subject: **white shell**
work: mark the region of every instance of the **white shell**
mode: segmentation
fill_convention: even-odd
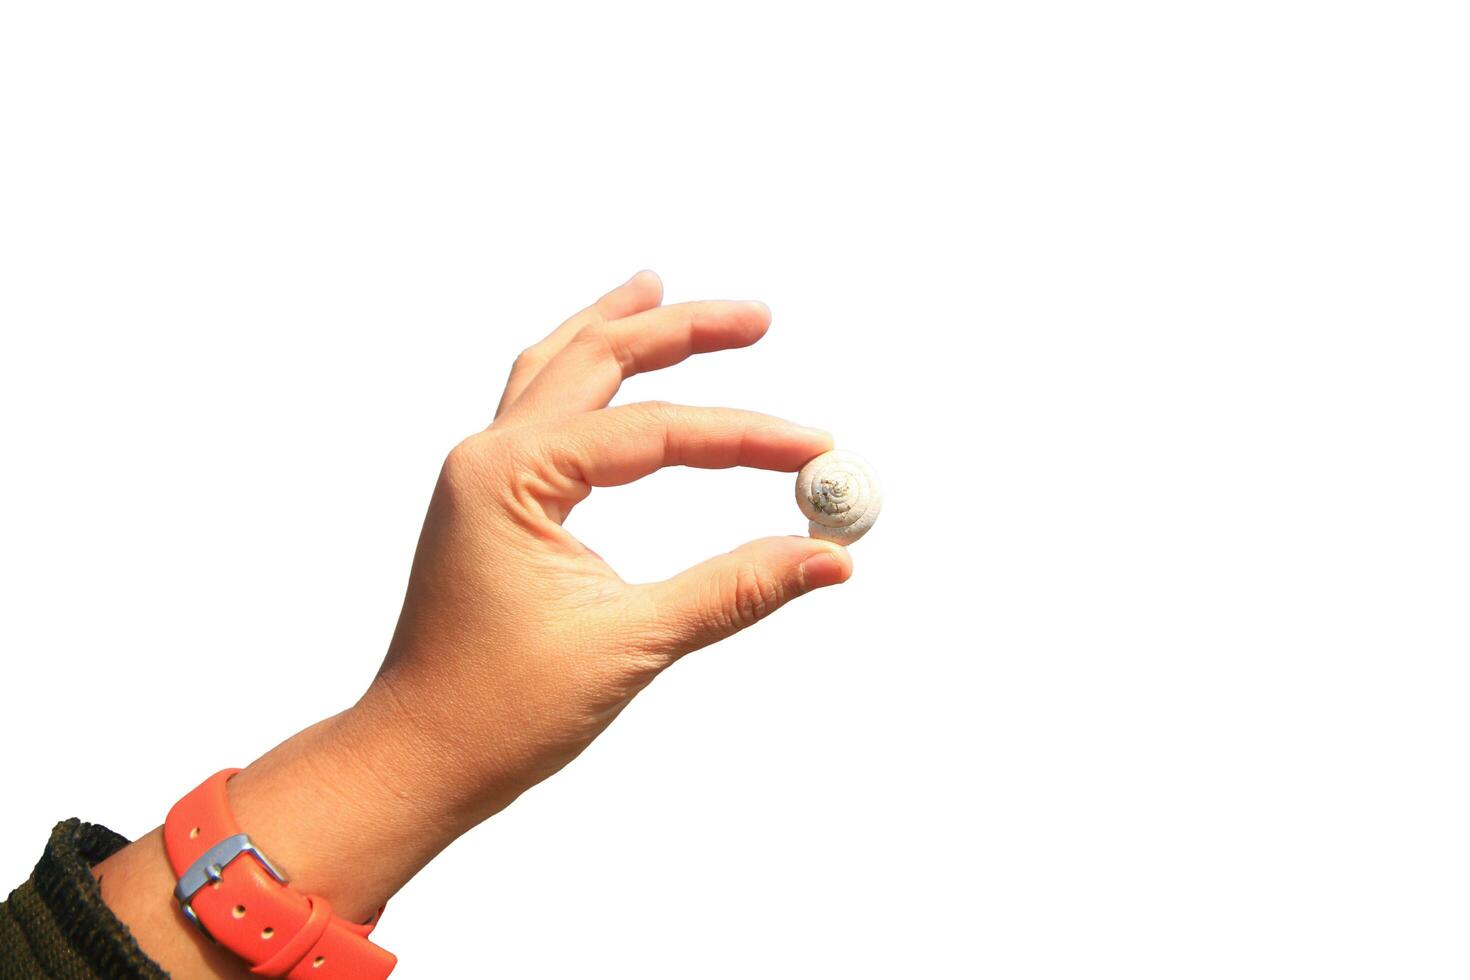
[[[809,520],[809,536],[845,545],[852,543],[862,536],[876,521],[881,505],[881,489],[874,470],[860,457],[847,451],[832,451],[812,459],[798,473],[796,484],[797,505]]]

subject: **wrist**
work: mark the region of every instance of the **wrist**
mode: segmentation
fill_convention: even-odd
[[[443,819],[434,795],[416,785],[400,729],[362,705],[307,728],[270,751],[230,779],[225,792],[236,823],[273,864],[285,871],[295,889],[325,898],[341,918],[360,922],[367,918],[459,833]],[[247,964],[211,942],[187,921],[173,895],[175,882],[160,826],[92,868],[105,900],[152,959],[174,976],[249,977]]]
[[[341,917],[358,923],[367,919],[460,833],[447,818],[439,796],[423,777],[395,722],[361,704],[309,727],[272,749],[229,780],[228,794],[237,822],[300,890],[325,897]]]

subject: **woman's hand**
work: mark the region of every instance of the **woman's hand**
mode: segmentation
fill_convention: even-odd
[[[391,702],[387,715],[408,719],[428,763],[454,771],[459,784],[449,803],[459,824],[478,822],[573,759],[658,672],[682,655],[751,625],[801,593],[845,580],[852,570],[845,548],[800,536],[757,540],[658,584],[630,585],[561,526],[568,513],[596,487],[626,484],[671,464],[715,468],[746,466],[792,471],[832,446],[828,434],[752,412],[646,403],[606,408],[624,378],[676,364],[692,354],[749,346],[765,334],[771,317],[763,303],[703,302],[660,307],[661,283],[644,271],[569,320],[517,358],[493,425],[459,444],[448,456],[430,504],[397,631],[367,702]]]
[[[843,547],[799,536],[761,539],[657,584],[630,585],[561,527],[566,515],[597,486],[626,484],[667,465],[746,466],[792,471],[832,446],[828,434],[745,411],[646,404],[606,408],[624,377],[673,365],[693,354],[751,345],[766,332],[770,313],[759,303],[705,302],[662,307],[658,277],[642,272],[566,322],[518,358],[491,426],[450,451],[430,504],[398,626],[378,676],[358,703],[279,744],[230,780],[228,792],[238,823],[303,892],[325,897],[337,913],[355,921],[367,918],[450,842],[574,758],[659,671],[679,657],[754,623],[797,595],[846,580],[852,567]],[[247,977],[246,967],[188,925],[170,896],[174,882],[158,828],[95,867],[105,898],[151,956],[175,976]],[[208,773],[200,772],[179,787],[180,795]]]

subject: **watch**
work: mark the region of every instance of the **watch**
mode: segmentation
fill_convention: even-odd
[[[171,807],[164,825],[164,845],[178,882],[174,895],[186,917],[212,940],[251,964],[251,973],[271,977],[288,977],[292,980],[378,980],[390,975],[397,957],[367,939],[382,914],[381,907],[366,924],[350,923],[335,915],[326,899],[299,891],[290,885],[286,875],[262,853],[236,823],[226,792],[227,781],[240,769],[225,769],[209,778]]]

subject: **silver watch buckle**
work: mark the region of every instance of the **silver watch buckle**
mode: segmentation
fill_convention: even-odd
[[[185,916],[212,942],[217,942],[200,920],[192,908],[192,898],[196,892],[207,884],[217,882],[221,879],[223,869],[242,854],[249,854],[258,861],[273,878],[282,884],[286,884],[288,880],[252,842],[247,834],[241,833],[223,839],[209,848],[180,876],[174,894]]]

